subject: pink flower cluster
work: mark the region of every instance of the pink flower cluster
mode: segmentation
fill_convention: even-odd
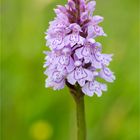
[[[68,0],[67,5],[63,6],[58,5],[56,10],[55,8],[56,17],[50,24],[49,28],[46,33],[46,37],[47,42],[46,46],[49,46],[50,50],[45,52],[46,55],[44,67],[47,67],[45,73],[47,76],[46,83],[46,87],[51,87],[55,90],[63,89],[67,82],[72,85],[78,84],[85,95],[92,96],[96,93],[98,97],[102,95],[102,91],[108,90],[106,84],[101,83],[96,80],[101,78],[108,82],[112,82],[116,79],[112,71],[108,68],[109,64],[112,59],[112,54],[102,54],[102,46],[98,41],[97,43],[95,39],[100,36],[106,36],[101,26],[98,24],[103,21],[103,17],[97,15],[93,16],[96,4],[95,0],[90,1],[80,0]]]

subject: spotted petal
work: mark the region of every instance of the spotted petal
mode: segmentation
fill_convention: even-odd
[[[99,76],[109,82],[113,82],[115,79],[115,77],[113,73],[110,69],[105,67],[106,68],[104,68],[99,72]]]
[[[87,82],[83,88],[82,89],[83,93],[89,96],[93,96],[95,93],[99,98],[102,94],[102,91],[106,91],[107,90],[107,86],[104,84],[102,84],[96,81],[92,82]]]

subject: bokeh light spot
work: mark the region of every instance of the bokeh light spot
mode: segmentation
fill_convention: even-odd
[[[52,136],[53,130],[51,125],[46,121],[39,121],[37,122],[36,122],[31,126],[30,131],[31,137],[35,140],[47,140]]]

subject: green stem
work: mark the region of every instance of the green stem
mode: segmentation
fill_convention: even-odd
[[[80,85],[76,85],[74,86],[70,84],[66,81],[66,83],[69,88],[70,92],[74,99],[76,104],[76,108],[77,120],[77,140],[86,140],[86,128],[85,113],[85,109],[84,100],[84,96],[83,92],[82,92],[80,87],[78,86]]]
[[[84,96],[80,96],[82,97],[76,99],[75,101],[76,101],[77,116],[77,140],[86,140],[86,128],[85,115],[85,111],[84,100]]]

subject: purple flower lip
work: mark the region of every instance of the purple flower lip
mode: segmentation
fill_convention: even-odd
[[[82,55],[86,57],[90,56],[90,52],[91,52],[89,47],[83,47],[82,51]]]
[[[63,39],[61,38],[57,38],[57,39],[53,41],[52,45],[61,45],[63,41]]]
[[[95,32],[97,32],[99,35],[100,31],[100,30],[98,26],[94,26]]]
[[[78,41],[79,43],[79,36],[76,34],[72,34],[70,37],[70,41],[76,44]]]
[[[100,62],[100,55],[96,53],[94,53],[94,56],[97,62]]]
[[[88,85],[89,90],[92,91],[94,90],[94,87],[92,86],[94,86],[93,83],[94,82],[89,82]]]
[[[105,75],[109,77],[112,75],[110,71],[108,70],[110,69],[104,68],[103,70]]]
[[[97,83],[89,82],[88,85],[89,90],[92,91],[100,91],[100,89],[99,85],[95,84]]]
[[[67,56],[61,56],[59,60],[59,63],[62,65],[68,66],[70,63],[70,58]]]
[[[63,79],[62,75],[59,75],[61,74],[57,71],[54,71],[52,75],[52,77],[56,78],[52,80],[55,81],[53,82],[59,83],[63,81]],[[55,76],[55,74],[56,74],[56,75]]]
[[[83,70],[85,69],[77,68],[78,69],[74,71],[74,76],[75,80],[79,80],[84,79],[89,75]]]
[[[102,58],[101,62],[105,64],[105,63],[109,63],[111,61],[108,59],[105,60],[105,58]]]

